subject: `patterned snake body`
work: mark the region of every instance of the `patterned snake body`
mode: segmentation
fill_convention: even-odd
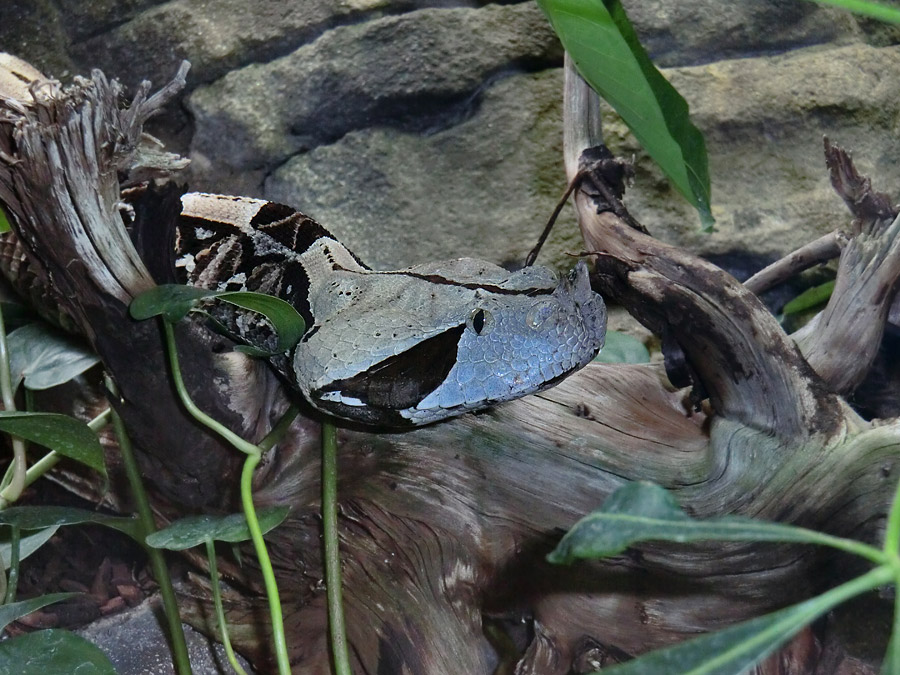
[[[393,427],[428,423],[542,390],[590,362],[604,344],[607,312],[602,298],[590,288],[587,267],[582,261],[564,278],[544,267],[529,267],[512,273],[490,263],[468,258],[420,265],[397,271],[371,271],[318,223],[287,206],[250,198],[191,193],[182,196],[182,211],[178,226],[178,261],[186,283],[215,290],[251,290],[277,296],[292,304],[306,320],[307,330],[292,354],[270,359],[277,370],[319,411],[356,422]],[[221,309],[216,317],[232,332],[263,349],[271,344],[271,335],[258,339],[258,321],[234,310]]]

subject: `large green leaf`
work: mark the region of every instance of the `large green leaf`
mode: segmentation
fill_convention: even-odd
[[[11,372],[14,389],[24,380],[25,386],[34,390],[46,389],[66,382],[99,362],[99,358],[92,352],[68,336],[42,323],[32,323],[10,332],[8,339]]]
[[[0,411],[0,431],[18,436],[53,450],[62,455],[84,464],[96,470],[105,476],[106,472],[102,448],[96,434],[83,423],[73,418],[61,414],[11,411]]]
[[[832,5],[862,15],[877,19],[884,22],[900,24],[900,9],[881,3],[865,0],[812,0],[819,4]]]
[[[58,526],[50,526],[45,528],[21,537],[19,541],[19,559],[20,561],[25,559],[37,550],[51,538],[57,532]],[[7,535],[0,539],[0,564],[2,564],[4,569],[9,569],[11,564],[11,544]]]
[[[82,524],[94,524],[101,525],[115,529],[137,540],[140,533],[139,523],[135,518],[122,516],[114,516],[72,507],[52,506],[14,506],[0,512],[0,524],[15,524],[24,530],[36,529],[49,527]]]
[[[578,521],[548,556],[549,562],[567,564],[578,558],[598,558],[616,555],[634,544],[647,541],[692,542],[707,540],[749,542],[787,542],[825,545],[862,555],[876,562],[882,562],[886,559],[881,551],[861,543],[790,525],[760,521],[744,517],[730,516],[696,521],[683,512],[674,498],[663,488],[648,482],[634,482],[625,485],[610,496],[599,510]]]
[[[698,211],[704,227],[710,230],[714,222],[710,209],[710,184],[706,148],[702,134],[690,121],[687,103],[654,66],[639,41],[619,0],[537,0],[583,77],[619,114],[651,157],[656,161],[678,190]]]
[[[886,582],[891,576],[891,569],[880,568],[817,597],[777,612],[767,615],[663,649],[645,654],[630,662],[603,669],[602,675],[739,675],[783,644],[804,627],[840,603]]]
[[[0,206],[0,234],[5,233],[11,231],[11,227],[7,216],[2,206]]]
[[[161,315],[167,320],[174,323],[184,318],[199,301],[205,298],[214,296],[216,292],[183,285],[168,284],[154,287],[137,296],[131,303],[129,309],[131,316],[138,321]]]
[[[87,640],[73,633],[60,629],[49,629],[23,635],[0,643],[0,675],[116,675],[115,669],[103,651]]]
[[[216,298],[264,315],[274,328],[279,338],[275,353],[283,353],[295,345],[305,331],[304,321],[294,307],[279,298],[263,294],[243,291],[209,291],[188,286],[164,285],[155,287],[143,293],[132,301],[130,308],[131,317],[142,320],[161,315],[170,322],[178,322],[202,300]],[[264,355],[256,350],[255,354]]]
[[[593,361],[604,363],[620,363],[633,364],[650,362],[650,355],[645,345],[639,340],[627,334],[615,331],[607,331],[605,338],[605,346]]]
[[[65,600],[79,594],[72,592],[63,592],[59,593],[49,594],[30,599],[12,603],[0,606],[0,633],[4,630],[8,624],[19,618],[53,603]]]
[[[250,534],[244,514],[240,513],[225,516],[205,515],[187,517],[174,522],[167,527],[147,536],[146,542],[150,547],[174,550],[182,550],[202,544],[208,540],[215,540],[235,543],[250,539]],[[262,533],[267,533],[281,523],[290,511],[289,507],[270,507],[259,511],[258,516]]]

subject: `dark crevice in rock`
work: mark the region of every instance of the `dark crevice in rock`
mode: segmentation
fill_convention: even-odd
[[[106,34],[129,22],[141,14],[157,6],[165,4],[170,0],[134,0],[99,2],[85,2],[78,0],[51,0],[64,22],[64,27],[70,41],[70,45],[75,45]]]
[[[321,118],[324,123],[312,133],[293,125],[290,130],[294,137],[303,139],[301,150],[291,155],[303,154],[321,146],[334,144],[350,133],[372,127],[386,127],[404,132],[430,136],[463,123],[478,113],[485,92],[500,82],[515,75],[546,70],[548,65],[561,65],[561,58],[558,64],[528,60],[523,60],[488,74],[480,85],[474,89],[457,95],[434,95],[424,94],[396,97],[387,100],[357,117],[331,117],[337,122],[351,122],[333,127],[327,126],[328,114],[323,114]],[[288,156],[279,165],[289,160]]]

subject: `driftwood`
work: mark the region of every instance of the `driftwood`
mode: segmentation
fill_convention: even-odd
[[[900,223],[860,213],[843,237],[837,291],[813,328],[792,340],[751,292],[715,266],[633,229],[602,165],[616,160],[582,153],[596,135],[593,100],[575,76],[567,79],[567,171],[593,167],[575,196],[597,289],[682,349],[693,386],[677,390],[654,365],[592,365],[545,393],[402,435],[344,429],[340,434],[340,521],[347,621],[356,673],[588,673],[599,666],[784,606],[836,582],[847,561],[807,547],[767,545],[650,545],[608,561],[555,568],[543,561],[563,532],[627,480],[650,479],[672,490],[688,511],[699,516],[734,513],[794,523],[875,542],[900,472],[900,423],[865,421],[842,400],[865,375],[877,350],[900,272]],[[122,391],[120,406],[163,510],[221,510],[233,507],[235,455],[198,430],[172,402],[156,326],[128,318],[126,302],[151,283],[139,256],[152,255],[153,236],[141,235],[137,251],[124,230],[118,184],[140,143],[140,124],[178,85],[148,99],[145,87],[125,111],[117,107],[118,87],[96,72],[67,91],[53,85],[32,86],[28,103],[7,103],[0,119],[0,193],[30,263],[53,288],[64,311],[97,350]],[[270,539],[284,600],[292,661],[298,673],[329,673],[319,534],[318,426],[314,418],[300,417],[257,477],[259,503],[291,504],[293,514]],[[249,438],[258,438],[286,406],[286,394],[267,368],[234,356],[199,324],[186,324],[178,337],[191,388],[200,405]],[[846,657],[837,645],[824,652],[809,632],[761,672],[829,672]],[[263,664],[268,659],[251,569],[248,591],[229,605],[240,647]]]

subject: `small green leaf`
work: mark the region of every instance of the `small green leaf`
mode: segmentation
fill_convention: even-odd
[[[15,389],[23,379],[26,387],[35,390],[42,390],[65,383],[99,362],[99,358],[95,354],[73,339],[43,323],[32,323],[11,332],[8,337],[10,357],[10,367]]]
[[[567,564],[579,558],[600,558],[618,554],[634,544],[647,541],[665,541],[681,543],[703,541],[787,542],[826,545],[853,552],[879,562],[885,559],[880,551],[864,544],[789,525],[760,521],[745,517],[729,516],[696,521],[682,511],[675,499],[663,488],[648,482],[632,482],[620,488],[607,499],[601,508],[576,523],[547,558],[552,563]]]
[[[228,292],[217,295],[218,298],[238,306],[263,314],[273,326],[278,336],[278,342],[275,353],[282,353],[292,348],[299,340],[305,331],[305,322],[294,307],[280,298],[259,293],[245,292]]]
[[[96,434],[83,423],[65,415],[50,413],[35,413],[12,411],[0,411],[0,431],[15,435],[55,451],[59,454],[91,467],[105,476],[106,472],[104,461],[103,451]]]
[[[806,290],[801,293],[786,304],[782,311],[784,315],[796,314],[811,309],[815,308],[827,302],[831,295],[835,286],[835,280],[831,280],[824,283]]]
[[[161,314],[167,321],[178,322],[202,300],[215,298],[264,315],[274,328],[278,337],[278,344],[275,353],[282,353],[293,347],[304,333],[305,325],[302,318],[293,306],[279,298],[263,294],[245,291],[208,291],[188,286],[172,285],[165,285],[155,287],[143,293],[133,300],[130,307],[130,316],[141,321]],[[274,355],[260,350],[247,350],[254,355]]]
[[[655,67],[640,43],[619,0],[538,0],[539,5],[545,13],[582,76],[619,114],[648,153],[669,177],[677,189],[698,211],[704,228],[710,230],[714,222],[710,209],[710,184],[706,148],[702,134],[690,121],[687,103]]]
[[[19,543],[19,561],[23,560],[32,554],[48,541],[56,532],[58,526],[52,526],[21,537]],[[9,569],[11,564],[11,544],[7,536],[0,540],[0,558],[4,569]]]
[[[101,525],[115,529],[137,540],[140,532],[139,525],[136,519],[131,517],[109,515],[72,507],[50,506],[14,506],[0,512],[0,524],[15,524],[24,530],[44,528],[49,527],[82,524],[94,524]]]
[[[11,230],[11,226],[8,218],[3,207],[0,205],[0,234],[12,231]]]
[[[174,323],[181,320],[202,299],[215,296],[216,292],[183,285],[169,284],[154,287],[142,293],[130,303],[129,311],[133,319],[142,320],[161,315],[167,320]]]
[[[224,516],[204,515],[187,517],[174,522],[166,528],[147,536],[146,543],[151,547],[172,550],[182,550],[202,544],[207,540],[216,540],[234,543],[250,539],[250,533],[243,513]],[[259,511],[258,515],[261,529],[264,535],[282,522],[289,512],[289,507],[270,507]]]
[[[605,339],[605,345],[594,361],[604,363],[617,363],[636,364],[650,362],[650,353],[641,341],[627,334],[615,331],[607,331]]]
[[[79,594],[72,592],[63,592],[44,595],[34,598],[0,606],[0,632],[2,632],[12,621],[51,604],[65,600]]]
[[[60,629],[48,629],[19,636],[0,643],[0,675],[116,675],[115,669],[103,651],[87,640],[71,632]]]

